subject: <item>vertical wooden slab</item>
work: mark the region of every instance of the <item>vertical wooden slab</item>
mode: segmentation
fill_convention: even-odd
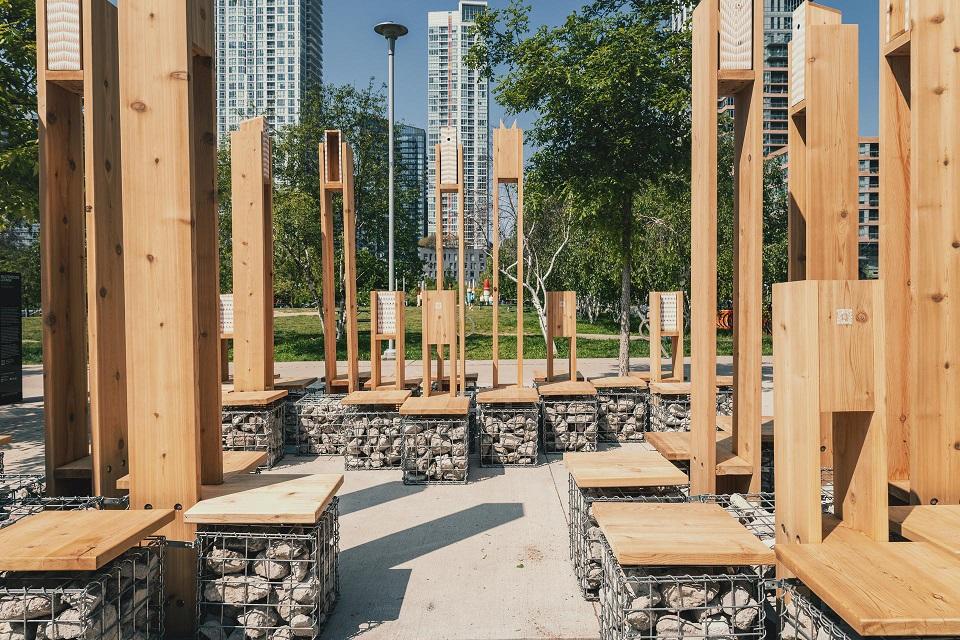
[[[337,375],[336,312],[335,287],[335,250],[333,200],[333,191],[326,185],[339,183],[339,136],[332,142],[319,144],[320,172],[320,210],[322,285],[322,318],[324,342],[324,373],[327,393],[332,393],[334,381]],[[326,132],[328,141],[332,132]]]
[[[273,240],[272,217],[272,170],[271,153],[266,120],[260,117],[241,122],[239,128],[231,134],[231,164],[233,232],[233,283],[235,318],[234,327],[234,389],[238,392],[272,390],[274,383],[273,322]]]
[[[341,170],[343,178],[343,215],[345,287],[346,324],[348,380],[350,392],[359,390],[359,344],[356,254],[356,217],[354,183],[354,158],[352,150],[341,136]]]
[[[658,381],[662,380],[662,345],[661,322],[661,301],[659,292],[650,292],[648,298],[648,319],[650,338],[649,343],[650,381]]]
[[[379,320],[381,311],[379,305],[379,296],[377,291],[370,291],[370,320],[371,326],[370,331],[371,349],[370,353],[371,373],[371,389],[376,390],[381,386],[382,380],[382,353],[381,348]],[[402,380],[398,377],[397,382],[402,384]]]
[[[398,291],[396,294],[396,310],[395,351],[396,373],[395,377],[397,390],[403,390],[406,384],[405,317],[406,296],[404,291]]]
[[[454,377],[459,376],[461,389],[465,389],[466,385],[466,300],[465,261],[466,255],[465,248],[466,222],[464,188],[462,177],[458,183],[457,195],[458,199],[458,279],[459,339],[458,343],[459,355],[459,368],[451,369],[451,380],[450,387],[451,395],[456,396],[457,392]],[[464,171],[463,146],[458,144],[457,151],[458,175],[463,177]]]
[[[523,160],[524,156],[523,133],[514,123],[513,129],[517,133],[513,136],[516,150],[517,167],[517,242],[517,385],[524,386],[523,368],[524,362],[524,253],[524,171]]]
[[[693,14],[693,93],[691,215],[691,246],[697,248],[691,255],[691,398],[690,477],[692,495],[716,492],[716,318],[717,296],[717,161],[718,151],[717,130],[718,9],[716,0],[709,0],[698,5]]]

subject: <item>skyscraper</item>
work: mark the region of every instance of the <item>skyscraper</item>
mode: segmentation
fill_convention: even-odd
[[[245,118],[264,115],[272,127],[278,128],[297,123],[299,119],[299,106],[308,86],[322,81],[322,0],[216,0],[218,137],[221,142]]]
[[[802,0],[764,0],[764,108],[763,141],[764,155],[769,156],[785,148],[787,144],[788,118],[788,102],[789,88],[787,47],[792,35],[792,13],[801,4]]]
[[[410,209],[407,213],[409,219],[415,219],[423,236],[429,233],[427,225],[427,185],[428,181],[427,164],[427,134],[423,129],[400,123],[397,127],[397,140],[396,155],[398,159],[398,171],[397,182],[399,189],[416,193],[416,197],[411,201]]]
[[[487,0],[461,0],[456,11],[428,12],[428,125],[427,129],[428,213],[428,233],[435,230],[435,146],[439,141],[440,127],[456,127],[464,152],[464,176],[466,231],[466,243],[469,248],[485,248],[488,234],[490,199],[489,165],[490,161],[489,82],[477,72],[467,67],[465,59],[475,39],[472,33],[475,19],[487,6]],[[456,234],[456,209],[448,205],[444,210],[443,234]]]

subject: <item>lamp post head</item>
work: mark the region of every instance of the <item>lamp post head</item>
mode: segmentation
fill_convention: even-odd
[[[408,28],[401,24],[390,22],[383,22],[378,24],[374,28],[375,32],[389,40],[395,40],[408,34]]]

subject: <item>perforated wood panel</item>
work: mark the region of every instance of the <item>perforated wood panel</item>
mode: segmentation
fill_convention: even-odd
[[[234,331],[234,301],[233,294],[221,294],[219,306],[220,310],[219,316],[220,320],[220,332],[221,336],[231,336]]]
[[[376,292],[377,300],[377,312],[376,325],[378,334],[391,335],[396,334],[396,320],[397,316],[396,299],[396,295],[391,292]]]
[[[678,330],[678,297],[676,293],[665,293],[661,295],[661,311],[660,315],[661,331],[666,332],[674,332]]]
[[[804,1],[793,13],[793,29],[790,47],[791,51],[790,58],[790,105],[794,106],[805,99],[806,37],[806,18],[807,6]]]
[[[51,71],[78,71],[82,69],[81,39],[81,11],[80,0],[47,0],[46,4],[47,44],[47,69]]]
[[[748,70],[752,68],[752,48],[753,6],[752,0],[720,0],[720,36],[719,69],[731,69]]]
[[[458,184],[458,139],[456,127],[443,127],[440,129],[441,175],[441,184]]]

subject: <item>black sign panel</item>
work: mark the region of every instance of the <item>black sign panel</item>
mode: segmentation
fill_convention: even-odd
[[[21,276],[17,273],[0,272],[0,405],[22,402],[22,326],[21,322],[22,302]]]

